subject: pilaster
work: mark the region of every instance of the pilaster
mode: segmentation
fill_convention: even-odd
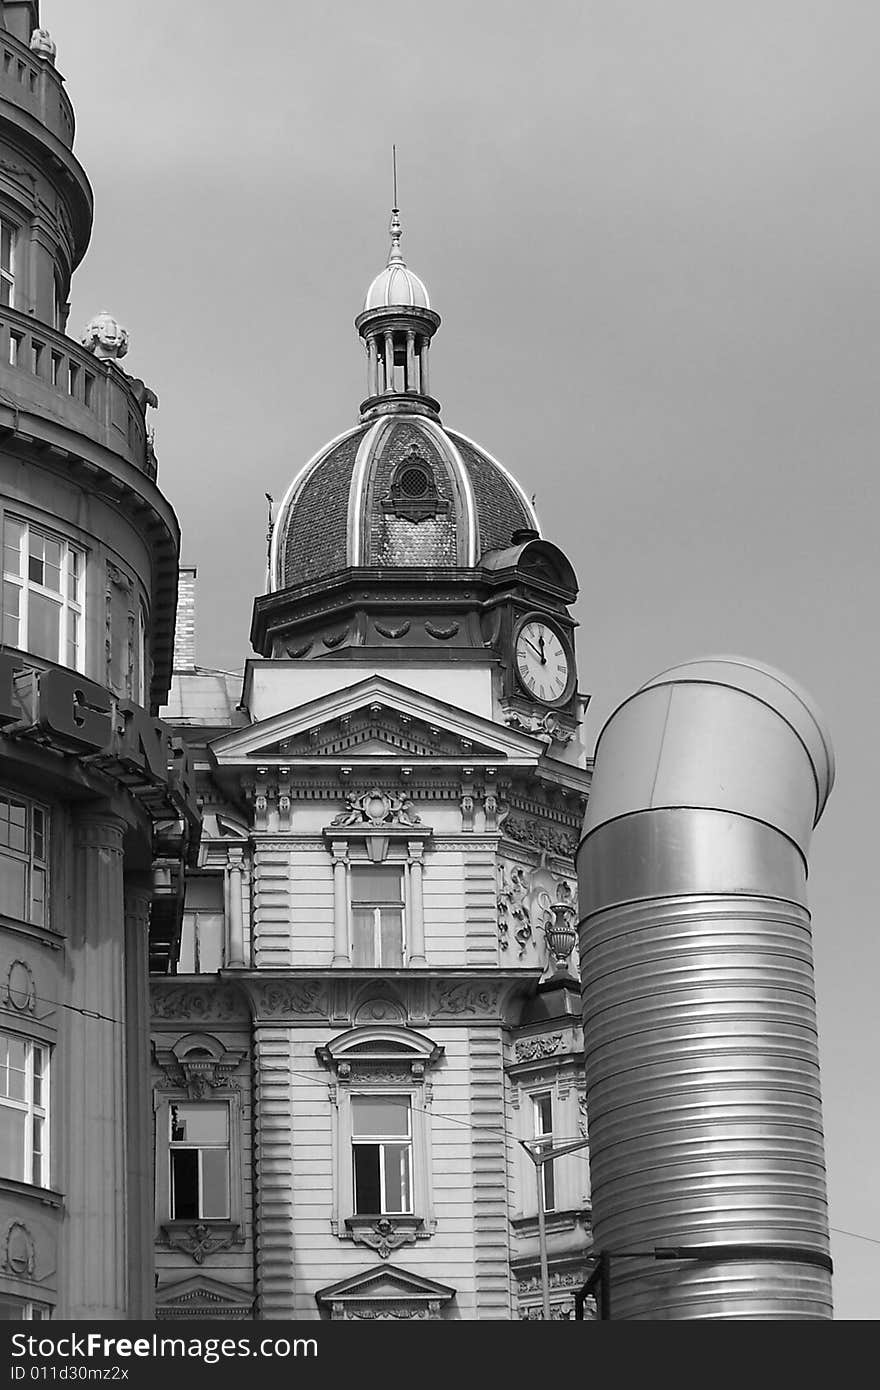
[[[123,842],[125,823],[114,814],[88,810],[73,816],[73,898],[68,945],[65,1023],[57,1064],[66,1128],[62,1141],[65,1208],[61,1261],[64,1268],[59,1282],[67,1297],[59,1313],[65,1319],[127,1318],[128,1314],[126,1114],[126,995],[124,961]]]
[[[152,1133],[149,995],[149,916],[151,896],[151,880],[148,874],[128,874],[124,879],[126,1034],[126,1074],[128,1105],[126,1127],[128,1146],[128,1266],[130,1275],[129,1318],[150,1320],[153,1316],[154,1280],[154,1204],[152,1155],[153,1145]]]
[[[254,1211],[258,1319],[275,1320],[293,1318],[296,1287],[294,1249],[293,1174],[291,1120],[291,1056],[290,1035],[287,1027],[259,1024],[254,1029],[255,1096],[254,1103],[254,1135],[255,1169]]]

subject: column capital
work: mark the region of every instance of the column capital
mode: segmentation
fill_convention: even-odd
[[[122,853],[124,836],[128,828],[126,821],[111,809],[98,803],[75,808],[73,812],[73,823],[74,845],[78,848],[104,848]]]

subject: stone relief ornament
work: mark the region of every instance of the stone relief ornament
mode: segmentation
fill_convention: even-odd
[[[170,1248],[180,1250],[189,1255],[197,1265],[202,1265],[207,1256],[228,1248],[237,1242],[238,1226],[234,1225],[221,1230],[213,1229],[205,1223],[197,1223],[185,1230],[181,1230],[168,1226],[162,1228],[166,1243]]]
[[[44,59],[53,64],[57,53],[57,46],[53,40],[49,31],[44,28],[35,28],[30,36],[29,49],[38,57]]]
[[[555,875],[543,864],[534,868],[502,863],[498,869],[499,878],[497,895],[499,939],[502,951],[511,947],[510,933],[513,932],[520,959],[524,954],[527,946],[537,932],[544,932],[550,950],[557,959],[551,938],[547,934],[561,917],[573,920],[576,912],[574,888],[568,881]],[[565,958],[571,953],[574,943],[573,939]],[[561,934],[556,944],[562,949]]]
[[[362,1225],[355,1219],[346,1220],[346,1225],[353,1241],[371,1247],[381,1258],[387,1260],[392,1252],[407,1244],[416,1244],[417,1232],[412,1223],[402,1228],[386,1216]]]
[[[558,1052],[562,1042],[562,1034],[558,1033],[551,1035],[521,1040],[516,1043],[515,1052],[517,1062],[530,1061],[542,1059],[553,1055]]]
[[[525,868],[503,864],[498,869],[499,881],[497,898],[499,937],[501,950],[509,948],[509,934],[513,929],[521,958],[532,933],[532,928],[527,901],[529,895],[528,872]]]
[[[422,819],[416,814],[408,797],[383,792],[378,786],[363,794],[352,793],[346,794],[346,809],[333,819],[331,825],[363,825],[380,826],[386,824],[420,825]]]
[[[36,1008],[36,986],[32,970],[28,963],[19,958],[11,962],[6,975],[5,990],[0,1000],[3,1006],[21,1013],[35,1014]]]
[[[573,737],[573,730],[567,728],[552,711],[532,711],[525,713],[520,711],[512,710],[505,715],[505,724],[514,730],[532,735],[548,745],[554,742],[563,746],[567,745]]]
[[[463,1015],[493,1014],[498,1006],[499,987],[486,988],[462,983],[436,989],[431,1012],[432,1017],[444,1014],[456,1016]]]
[[[12,1221],[7,1229],[3,1250],[2,1268],[7,1274],[24,1279],[33,1279],[36,1267],[36,1258],[34,1241],[26,1225],[19,1221]]]
[[[82,345],[99,360],[118,361],[128,352],[129,338],[128,332],[109,312],[103,311],[93,317],[86,326],[81,338]]]
[[[577,839],[574,832],[544,823],[526,816],[511,813],[503,820],[503,834],[520,843],[568,858],[573,858],[577,847]]]

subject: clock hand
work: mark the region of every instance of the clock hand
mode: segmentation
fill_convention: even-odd
[[[528,639],[522,638],[523,642],[530,647],[545,665],[545,659],[543,656],[543,651],[538,648],[535,644]]]

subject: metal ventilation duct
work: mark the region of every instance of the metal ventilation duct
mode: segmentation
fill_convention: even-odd
[[[710,657],[663,672],[622,704],[608,720],[598,740],[593,786],[578,856],[580,939],[595,1251],[610,1254],[611,1317],[630,1319],[819,1319],[832,1317],[824,1155],[810,924],[806,903],[806,851],[834,779],[833,752],[823,721],[809,697],[773,669],[738,657]],[[669,1259],[682,1246],[699,1258]]]

